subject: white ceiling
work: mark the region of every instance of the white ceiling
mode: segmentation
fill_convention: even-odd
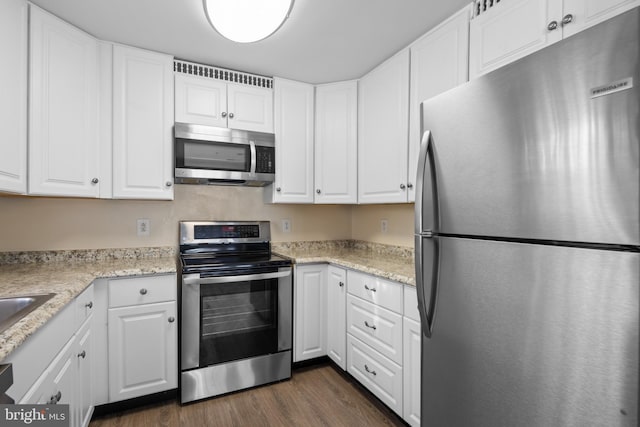
[[[289,18],[276,34],[262,41],[250,44],[236,44],[221,37],[209,24],[204,14],[202,0],[30,0],[36,4],[98,38],[171,54],[176,58],[264,75],[283,77],[315,84],[358,78],[449,16],[466,5],[471,0],[296,0]]]

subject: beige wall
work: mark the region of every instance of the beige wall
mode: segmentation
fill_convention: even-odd
[[[352,207],[351,230],[351,239],[370,241],[385,244],[410,247],[414,245],[413,237],[414,229],[414,204],[385,204],[381,205],[360,205]],[[381,232],[381,220],[385,218],[388,222],[388,229],[386,233]]]
[[[413,217],[413,205],[344,206],[340,205],[272,205],[263,203],[263,190],[259,188],[237,187],[176,185],[174,201],[140,201],[0,196],[0,251],[18,251],[168,246],[177,245],[177,222],[181,220],[272,220],[272,241],[292,241],[342,239],[356,239],[412,247]],[[150,222],[150,236],[138,237],[136,233],[137,218],[148,218]],[[281,219],[290,219],[292,224],[292,233],[282,233]],[[381,218],[389,219],[389,231],[384,234],[379,231]]]

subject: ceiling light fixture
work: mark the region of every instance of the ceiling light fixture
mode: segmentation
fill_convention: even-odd
[[[241,43],[250,43],[265,39],[279,29],[288,17],[293,6],[294,0],[203,0],[205,13],[210,23],[216,31],[229,40]]]

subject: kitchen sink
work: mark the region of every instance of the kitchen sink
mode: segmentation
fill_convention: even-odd
[[[32,311],[43,304],[56,294],[43,294],[41,295],[32,295],[0,298],[0,333],[4,332],[8,328],[15,323],[20,320]]]

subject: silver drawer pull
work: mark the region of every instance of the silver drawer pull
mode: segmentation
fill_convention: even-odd
[[[143,288],[141,289],[139,290],[141,291],[139,291],[141,295],[146,295],[148,291],[146,290],[148,289]]]
[[[343,287],[344,286],[344,282],[340,281],[339,284],[340,287]]]
[[[364,322],[365,326],[374,330],[375,330],[378,328],[374,325],[370,325],[366,320]]]
[[[93,306],[93,304],[91,300],[89,303],[85,304],[85,307],[91,309]]]
[[[368,285],[365,284],[364,286],[366,290],[373,292],[376,292],[377,291],[376,288],[369,288]]]
[[[376,371],[372,370],[370,370],[368,366],[365,363],[365,368],[366,372],[367,372],[375,376],[377,375]]]
[[[82,359],[86,358],[86,351],[84,350],[76,356],[79,358],[84,358]]]

